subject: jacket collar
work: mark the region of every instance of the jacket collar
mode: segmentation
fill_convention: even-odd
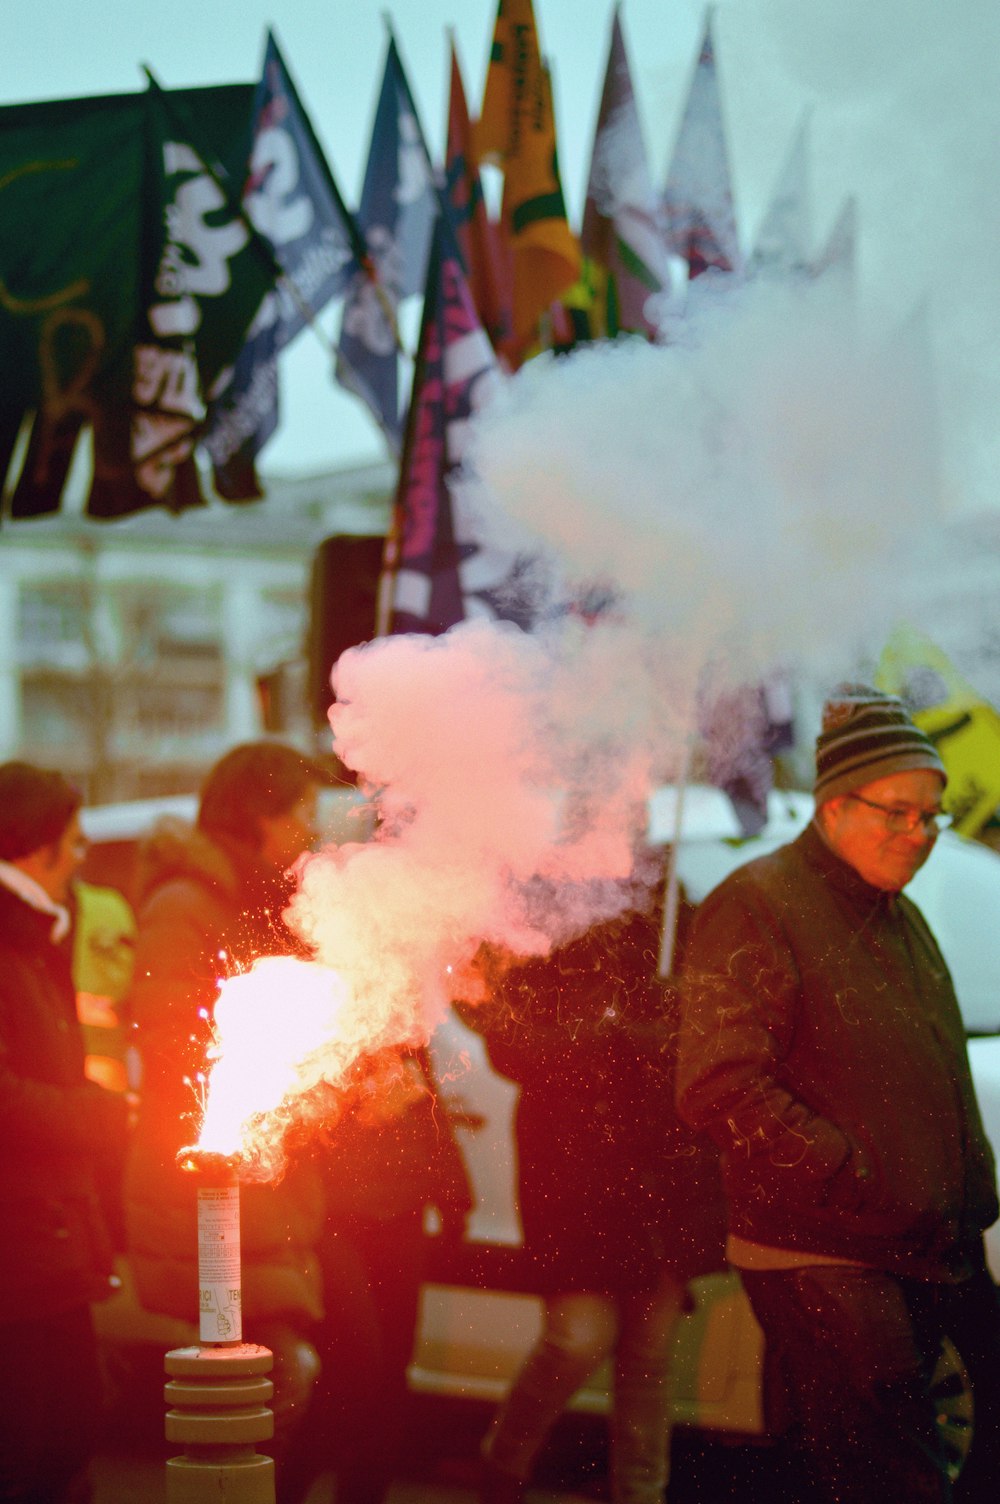
[[[875,887],[866,881],[854,868],[835,853],[828,845],[813,820],[800,835],[795,842],[808,864],[820,873],[830,886],[840,893],[860,911],[867,914],[877,910],[893,913],[899,894]]]
[[[57,904],[40,885],[14,864],[0,860],[0,883],[24,902],[41,914],[51,916],[53,921],[51,935],[52,943],[58,943],[68,934],[71,922],[69,911],[65,906]]]

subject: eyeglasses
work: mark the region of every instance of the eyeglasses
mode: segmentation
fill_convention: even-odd
[[[925,834],[935,836],[941,831],[950,827],[954,818],[944,811],[938,810],[927,812],[912,806],[886,806],[867,799],[855,793],[850,793],[846,797],[879,812],[882,816],[889,830],[896,833],[913,833],[921,826]]]

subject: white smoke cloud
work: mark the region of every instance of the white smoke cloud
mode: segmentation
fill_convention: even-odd
[[[913,458],[925,451],[923,383],[911,380],[913,342],[873,345],[824,291],[760,286],[718,299],[703,289],[682,343],[660,348],[637,341],[529,364],[474,421],[464,493],[499,540],[510,525],[521,540],[533,534],[564,591],[599,578],[613,589],[614,607],[588,626],[554,597],[544,601],[536,630],[477,619],[437,637],[391,636],[345,652],[334,669],[333,746],[375,802],[381,823],[371,842],[327,849],[303,861],[288,918],[320,962],[347,984],[333,1037],[316,1036],[308,1079],[338,1079],[357,1053],[427,1041],[484,942],[520,955],[537,954],[626,908],[659,874],[657,861],[637,862],[651,789],[679,772],[705,716],[699,695],[707,683],[715,696],[763,678],[778,661],[845,672],[855,642],[887,630],[901,609],[905,554],[937,519],[935,496]],[[721,753],[734,756],[739,695],[721,720]]]
[[[855,643],[883,634],[906,602],[905,555],[939,520],[922,373],[909,340],[874,339],[857,328],[848,305],[830,288],[756,285],[742,293],[695,286],[695,305],[678,342],[663,349],[640,342],[588,349],[567,360],[535,361],[521,372],[480,420],[471,458],[482,484],[479,503],[484,523],[510,515],[537,534],[579,576],[612,578],[626,596],[632,621],[675,666],[683,660],[693,676],[722,653],[738,681],[760,677],[778,661],[802,661],[839,675]]]

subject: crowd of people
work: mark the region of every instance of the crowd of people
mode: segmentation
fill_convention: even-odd
[[[998,1215],[995,1158],[982,1126],[951,977],[928,925],[902,890],[934,849],[947,777],[937,752],[897,698],[854,684],[831,695],[817,742],[814,822],[790,845],[738,868],[683,923],[671,978],[658,975],[663,892],[639,893],[630,911],[532,960],[484,947],[476,961],[477,997],[453,1001],[483,1040],[494,1068],[519,1086],[515,1124],[524,1285],[541,1300],[542,1331],[483,1437],[480,1504],[520,1504],[555,1423],[596,1367],[611,1360],[610,1495],[615,1504],[661,1504],[669,1497],[672,1345],[696,1275],[730,1266],[738,1271],[766,1341],[770,1421],[798,1456],[817,1504],[992,1504],[1000,1484],[1000,1308],[982,1237]],[[84,1504],[102,1421],[102,1379],[91,1308],[108,1294],[116,1252],[128,1258],[139,1299],[150,1310],[189,1319],[197,1279],[194,1199],[176,1160],[193,1133],[192,1080],[203,1066],[219,978],[264,954],[305,954],[283,919],[298,857],[315,843],[317,798],[334,776],[323,761],[271,740],[234,747],[207,774],[194,824],[165,820],[142,847],[132,898],[82,884],[81,795],[62,774],[17,761],[0,766],[0,1167],[0,1504]],[[473,1194],[425,1050],[372,1051],[339,1092],[335,1131],[294,1142],[281,1180],[243,1186],[241,1221],[244,1321],[273,1355],[277,1504],[301,1504],[319,1474],[335,1475],[337,1504],[382,1504],[403,1461],[407,1368],[413,1354],[430,1207],[446,1235],[461,1237]],[[957,1345],[974,1394],[972,1447],[956,1482],[937,1427],[930,1382],[944,1337]]]

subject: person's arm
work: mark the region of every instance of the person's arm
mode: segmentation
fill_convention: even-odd
[[[133,981],[127,1000],[128,1015],[137,1028],[137,1042],[147,1083],[150,1073],[167,1074],[178,1079],[186,1072],[203,1065],[209,1025],[199,1014],[214,1004],[218,980],[226,976],[231,969],[226,957],[219,953],[209,912],[211,903],[208,894],[200,907],[187,885],[168,883],[154,893],[140,912]]]
[[[65,1086],[23,1076],[13,1066],[0,1029],[0,1136],[9,1152],[19,1149],[98,1154],[117,1145],[124,1130],[126,1111],[124,1104],[116,1095],[81,1077],[79,1085]]]
[[[786,1185],[789,1175],[806,1184],[828,1179],[853,1159],[851,1177],[866,1175],[859,1149],[839,1125],[817,1112],[791,1089],[782,1068],[795,1031],[800,982],[795,961],[781,928],[759,891],[749,882],[730,882],[706,900],[696,918],[683,978],[683,1006],[677,1066],[677,1106],[690,1126],[708,1132],[732,1163],[742,1160],[781,1171]]]

